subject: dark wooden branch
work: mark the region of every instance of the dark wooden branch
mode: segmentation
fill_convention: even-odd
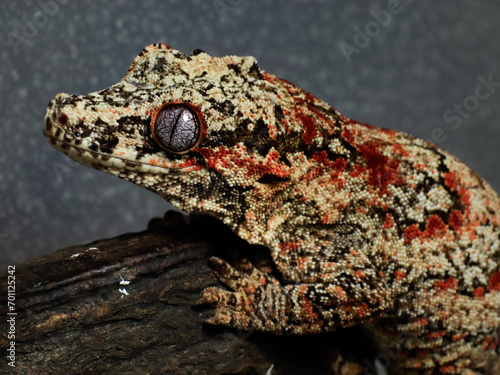
[[[353,329],[332,335],[281,337],[254,332],[242,332],[232,329],[206,325],[202,321],[212,313],[209,307],[197,306],[196,302],[205,287],[219,284],[207,263],[208,256],[223,252],[240,251],[246,244],[224,228],[203,222],[180,223],[174,214],[169,214],[167,222],[157,219],[147,231],[125,235],[80,246],[73,246],[16,267],[16,329],[15,333],[16,367],[8,373],[23,374],[171,374],[362,374],[362,366],[353,362],[346,362],[334,347],[354,346],[348,352],[359,352],[359,341],[364,339]],[[0,324],[3,368],[5,363],[5,349],[11,345],[6,333],[8,326],[4,317]],[[0,304],[5,307],[7,294],[6,287],[7,274],[2,274],[0,289]]]

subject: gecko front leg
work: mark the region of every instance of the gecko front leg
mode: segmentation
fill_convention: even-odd
[[[244,330],[255,330],[281,334],[307,334],[331,331],[336,329],[370,321],[380,315],[380,313],[388,308],[387,294],[384,288],[361,294],[357,292],[362,288],[367,289],[366,280],[350,283],[350,288],[346,288],[345,280],[351,277],[349,269],[339,277],[340,282],[291,283],[282,285],[278,279],[271,274],[260,271],[248,262],[247,270],[238,270],[220,258],[211,258],[218,279],[234,291],[229,291],[213,287],[204,290],[200,302],[214,305],[216,309],[213,317],[206,322],[210,324],[230,326]]]

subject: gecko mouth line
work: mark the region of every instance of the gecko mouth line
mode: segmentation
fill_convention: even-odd
[[[138,161],[134,161],[116,156],[107,155],[94,151],[82,148],[71,144],[49,134],[44,131],[44,136],[49,140],[52,145],[72,159],[77,158],[79,162],[84,162],[94,167],[101,167],[99,169],[103,169],[101,165],[97,164],[97,160],[108,164],[104,167],[111,169],[119,169],[124,167],[131,171],[136,171],[159,174],[164,174],[173,171],[189,171],[190,167],[172,167],[156,166]],[[86,153],[90,154],[95,159],[96,163],[90,163],[82,156]],[[114,161],[118,163],[113,163]]]

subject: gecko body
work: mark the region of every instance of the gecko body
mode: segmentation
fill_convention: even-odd
[[[280,278],[249,265],[248,270],[237,270],[219,258],[213,260],[217,277],[231,289],[207,288],[201,301],[215,305],[215,313],[209,323],[281,334],[305,334],[325,332],[363,323],[381,346],[398,354],[390,366],[393,373],[446,374],[488,374],[498,353],[500,314],[500,199],[489,185],[459,160],[431,144],[407,134],[363,124],[347,118],[321,100],[286,81],[258,68],[254,57],[212,57],[197,49],[189,57],[163,44],[147,46],[134,61],[125,78],[110,88],[83,96],[60,94],[49,103],[43,132],[54,147],[79,162],[123,178],[151,190],[184,211],[204,213],[219,218],[245,241],[268,247]]]

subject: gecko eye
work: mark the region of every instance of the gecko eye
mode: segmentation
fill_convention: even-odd
[[[195,147],[200,137],[200,122],[196,114],[192,109],[185,105],[179,104],[168,104],[163,107],[153,115],[151,123],[151,129],[153,137],[160,146],[174,153],[184,153]]]

